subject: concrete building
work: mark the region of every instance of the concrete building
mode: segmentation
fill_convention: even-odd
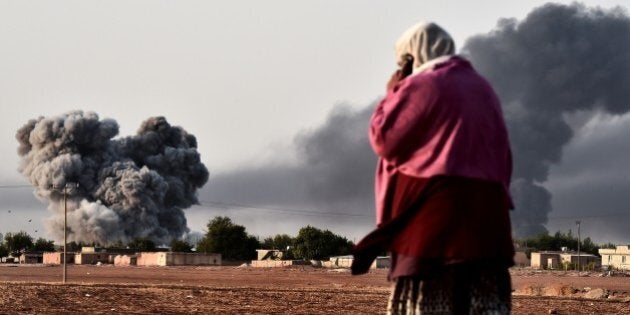
[[[2,257],[0,261],[3,263],[19,263],[19,257],[15,257],[9,256],[7,257]]]
[[[353,260],[353,255],[347,255],[345,256],[338,256],[330,257],[328,261],[323,261],[321,266],[328,268],[350,268],[352,264]],[[370,268],[373,269],[390,268],[390,257],[386,256],[378,256],[372,264]]]
[[[44,253],[43,254],[43,264],[58,265],[62,263],[63,252],[46,252]],[[70,264],[74,263],[75,253],[68,253],[67,260],[65,262]]]
[[[584,253],[577,254],[577,252],[561,251],[545,251],[541,252],[531,252],[531,267],[539,269],[576,269],[579,261],[580,269],[598,269],[601,265],[601,258],[592,254]]]
[[[527,255],[525,251],[515,251],[514,257],[513,257],[515,265],[516,266],[523,267],[532,265],[530,259],[527,258]]]
[[[599,253],[602,257],[602,268],[608,268],[622,270],[630,270],[630,245],[617,245],[615,249],[599,249]]]
[[[221,265],[221,254],[192,253],[172,252],[142,252],[137,255],[137,266],[173,266],[196,265]]]
[[[19,258],[19,263],[22,264],[32,264],[43,263],[43,253],[39,252],[24,252]]]
[[[310,266],[313,264],[309,261],[301,260],[255,260],[251,261],[251,266],[254,267],[264,268],[273,267],[277,267],[300,266]]]
[[[93,265],[99,263],[110,263],[109,259],[111,254],[103,252],[83,252],[75,254],[74,263],[81,265]]]
[[[137,264],[137,256],[135,255],[116,255],[114,258],[114,262],[113,262],[115,266],[136,266]]]
[[[259,249],[256,250],[257,254],[257,260],[261,261],[262,260],[280,260],[284,257],[284,252],[279,250]]]
[[[135,249],[119,248],[113,248],[107,249],[88,246],[83,246],[81,252],[75,255],[75,264],[96,264],[100,263],[105,264],[114,264],[115,257],[119,255],[135,255]]]

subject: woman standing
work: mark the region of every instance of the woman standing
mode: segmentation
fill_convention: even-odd
[[[513,245],[508,211],[512,206],[509,190],[512,163],[508,136],[498,98],[486,80],[480,76],[464,58],[454,55],[455,47],[450,35],[434,23],[420,23],[407,30],[396,43],[396,58],[401,69],[395,72],[387,85],[387,94],[377,107],[371,119],[369,135],[372,147],[379,158],[376,175],[377,229],[364,238],[355,248],[354,275],[366,272],[376,255],[384,250],[391,253],[390,279],[395,282],[388,306],[389,314],[509,314],[511,307],[511,287],[508,269],[513,263]]]

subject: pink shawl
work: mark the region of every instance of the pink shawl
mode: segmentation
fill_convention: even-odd
[[[377,225],[389,220],[391,214],[384,211],[387,198],[392,191],[391,185],[398,172],[415,177],[428,178],[438,175],[453,175],[502,182],[509,200],[509,187],[512,165],[508,136],[499,101],[493,90],[486,80],[476,73],[468,61],[458,56],[453,56],[436,62],[425,70],[406,78],[387,94],[377,107],[371,119],[369,137],[373,149],[380,158],[377,166],[375,187],[376,191]]]

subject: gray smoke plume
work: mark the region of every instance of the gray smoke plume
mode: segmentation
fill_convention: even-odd
[[[512,190],[517,206],[512,216],[516,236],[526,236],[546,231],[547,214],[551,211],[551,194],[540,184],[547,181],[550,165],[560,162],[563,148],[573,136],[573,131],[566,119],[568,115],[583,112],[603,111],[614,114],[623,114],[630,109],[630,19],[623,9],[604,10],[576,4],[570,5],[548,4],[532,11],[523,21],[509,20],[500,21],[497,28],[489,34],[471,38],[466,43],[464,50],[475,66],[494,86],[502,102],[512,144],[514,163]]]
[[[263,205],[281,205],[293,207],[301,207],[313,205],[320,209],[359,214],[372,214],[373,206],[373,180],[376,158],[370,148],[367,138],[367,130],[372,110],[372,106],[356,111],[345,105],[339,105],[330,114],[324,125],[312,130],[304,130],[295,138],[294,145],[299,163],[295,165],[279,165],[267,164],[260,166],[240,169],[213,177],[210,182],[207,193],[211,199]]]
[[[333,111],[324,125],[315,130],[302,132],[296,139],[299,156],[304,163],[304,169],[308,192],[312,200],[334,207],[342,209],[357,208],[357,206],[365,206],[370,205],[371,210],[373,201],[373,184],[374,172],[377,159],[372,152],[367,137],[367,131],[373,106],[356,111],[346,106],[338,106]]]
[[[19,170],[36,188],[36,196],[50,203],[49,210],[55,214],[49,221],[49,230],[58,237],[63,229],[64,198],[63,187],[68,183],[78,183],[80,187],[70,189],[67,204],[68,213],[69,241],[93,242],[107,244],[119,241],[125,242],[137,238],[147,238],[159,243],[166,243],[173,239],[182,237],[188,230],[183,210],[198,202],[196,192],[208,179],[208,171],[200,160],[195,137],[179,127],[171,126],[164,117],[153,117],[144,122],[135,136],[113,139],[118,133],[118,124],[112,119],[101,119],[93,112],[74,111],[58,116],[31,120],[17,131],[16,137],[19,142],[18,154],[21,158]]]

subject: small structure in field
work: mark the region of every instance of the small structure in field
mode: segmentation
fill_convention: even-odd
[[[322,261],[322,266],[328,268],[350,268],[353,262],[354,257],[351,255],[346,255],[344,256],[338,256],[330,257],[328,261]],[[370,268],[375,269],[390,268],[390,256],[380,256],[375,259]]]
[[[299,266],[308,266],[313,264],[310,261],[300,260],[281,260],[286,256],[284,252],[280,250],[272,249],[257,249],[257,260],[252,260],[250,265],[253,267],[265,268],[270,267],[276,267]]]
[[[19,258],[19,263],[22,264],[34,264],[43,263],[43,253],[41,252],[24,252]]]
[[[99,263],[109,263],[109,259],[110,255],[111,254],[102,252],[96,253],[98,252],[86,253],[83,252],[75,254],[75,264],[82,265],[91,265]]]
[[[127,248],[102,248],[87,246],[81,248],[81,252],[75,255],[75,264],[99,264],[97,263],[105,264],[114,264],[115,257],[119,255],[134,255],[136,250]]]
[[[539,269],[575,269],[579,263],[582,269],[591,268],[595,269],[601,267],[601,258],[591,254],[583,253],[578,254],[577,252],[569,251],[545,251],[541,252],[531,252],[531,267]]]
[[[262,260],[281,260],[285,256],[283,251],[279,250],[259,249],[256,250],[257,254],[257,260],[261,261]]]
[[[114,262],[113,262],[115,266],[133,266],[137,265],[137,255],[116,255],[114,258]]]
[[[63,256],[63,252],[47,252],[43,253],[43,264],[54,265],[60,265],[62,262]],[[65,262],[70,264],[74,263],[75,253],[68,253],[66,260],[67,261]]]
[[[630,245],[617,245],[615,249],[599,249],[599,253],[602,257],[602,267],[613,269],[626,270],[630,270]]]
[[[184,266],[189,265],[196,266],[221,265],[221,254],[194,253],[174,252],[142,252],[137,255],[136,261],[138,266]]]
[[[312,265],[310,261],[300,260],[255,260],[251,261],[251,266],[254,267],[264,268],[269,267],[276,267],[299,266],[308,266]]]

